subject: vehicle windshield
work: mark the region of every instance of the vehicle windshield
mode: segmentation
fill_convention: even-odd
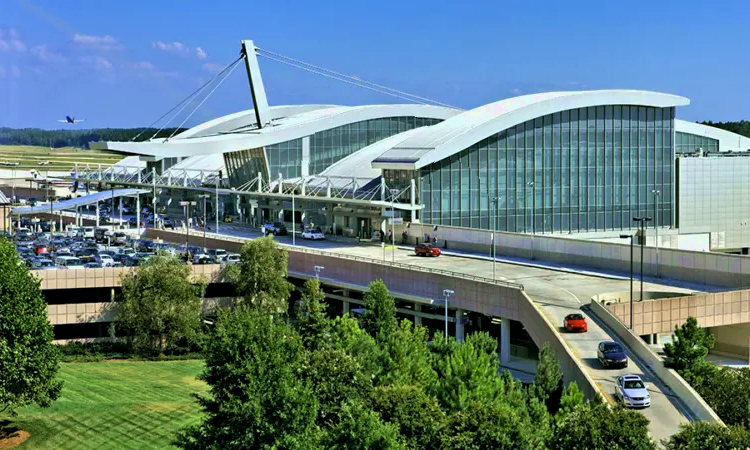
[[[622,347],[618,344],[605,344],[603,350],[604,354],[619,353],[623,353],[623,351]]]
[[[641,389],[645,388],[645,387],[641,380],[625,380],[624,383],[624,388],[627,389]]]
[[[569,315],[569,320],[583,320],[584,318],[582,314],[573,314]]]
[[[50,267],[54,266],[53,262],[51,261],[40,261],[39,263],[39,267]]]

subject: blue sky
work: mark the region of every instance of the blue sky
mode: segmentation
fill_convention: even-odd
[[[387,86],[468,109],[510,96],[541,91],[616,88],[647,89],[683,95],[691,99],[691,105],[677,111],[682,119],[724,121],[750,118],[748,38],[745,19],[750,13],[750,2],[725,0],[718,4],[707,1],[533,1],[410,1],[346,2],[342,1],[220,2],[158,0],[96,1],[0,0],[0,126],[58,128],[56,120],[68,114],[87,119],[87,127],[132,127],[149,125],[237,56],[241,39],[253,39],[259,47]],[[261,66],[270,104],[333,103],[337,104],[394,103],[396,99],[261,59]],[[240,67],[186,124],[191,125],[225,114],[253,107],[244,69]]]

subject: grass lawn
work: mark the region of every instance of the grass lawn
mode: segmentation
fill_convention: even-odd
[[[11,419],[13,425],[28,432],[31,437],[17,449],[77,449],[158,449],[169,448],[176,431],[186,425],[196,423],[200,416],[199,408],[191,394],[206,392],[208,386],[194,378],[203,370],[203,361],[118,362],[72,363],[63,363],[59,375],[65,382],[61,397],[49,408],[30,407],[21,409],[17,417]]]
[[[105,167],[123,160],[123,156],[109,152],[94,150],[87,150],[71,148],[58,148],[52,149],[44,147],[16,146],[8,146],[0,145],[0,161],[17,162],[22,164],[16,168],[20,170],[36,169],[43,172],[47,170],[70,170],[74,163],[88,163],[94,165],[101,164]],[[48,162],[47,165],[39,166],[39,162]],[[0,166],[0,169],[11,169],[6,166]]]

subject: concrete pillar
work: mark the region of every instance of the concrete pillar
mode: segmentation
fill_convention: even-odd
[[[96,205],[96,227],[99,227],[100,225],[100,217],[99,202],[97,202]]]
[[[505,363],[509,362],[510,358],[510,319],[501,318],[501,329],[500,352],[500,359],[501,363]]]
[[[350,312],[350,302],[346,300],[344,300],[342,301],[343,307],[343,314],[346,314]]]
[[[457,341],[461,342],[464,338],[464,331],[463,316],[464,310],[460,309],[455,309],[455,337]]]
[[[414,318],[414,322],[415,326],[421,326],[422,324],[422,317],[416,314],[415,314]],[[417,313],[421,312],[421,305],[419,304],[415,304],[414,307],[415,313]]]

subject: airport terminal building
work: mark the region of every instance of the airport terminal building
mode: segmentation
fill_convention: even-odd
[[[746,252],[750,244],[750,151],[750,139],[723,130],[677,119],[679,108],[690,104],[687,98],[663,93],[633,90],[607,90],[539,93],[506,99],[469,110],[416,104],[351,106],[317,105],[267,106],[258,74],[248,68],[257,108],[214,119],[164,141],[95,143],[95,147],[136,155],[147,162],[148,171],[158,171],[162,177],[190,169],[216,172],[221,180],[223,208],[261,219],[320,225],[362,237],[388,228],[387,218],[400,217],[406,222],[432,226],[555,235],[606,240],[619,239],[620,234],[638,228],[633,217],[652,217],[649,227],[659,227],[659,246]],[[258,63],[250,56],[248,66]]]

